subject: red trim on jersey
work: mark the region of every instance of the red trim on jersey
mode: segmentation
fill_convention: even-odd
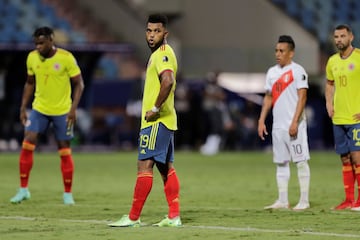
[[[294,80],[294,79],[292,71],[291,69],[280,76],[278,80],[276,80],[272,87],[272,105],[274,106],[276,102],[280,96],[284,91]]]
[[[174,72],[170,69],[166,69],[162,71],[159,75],[160,76],[165,72],[169,71],[170,72]]]
[[[328,84],[333,86],[334,84],[334,80],[331,80],[327,79],[327,84]]]

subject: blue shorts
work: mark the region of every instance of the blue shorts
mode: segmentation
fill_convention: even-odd
[[[333,125],[334,138],[335,146],[335,150],[337,154],[344,154],[355,151],[360,151],[360,123],[356,124],[346,125]]]
[[[174,162],[174,131],[169,130],[161,123],[157,123],[153,125],[144,129],[141,129],[139,138],[138,155],[138,160],[143,160],[152,159],[157,162],[165,164],[168,162]]]
[[[45,133],[51,123],[52,125],[54,130],[55,138],[58,140],[71,140],[73,137],[73,127],[72,125],[69,129],[66,122],[67,114],[57,116],[53,116],[45,115],[35,110],[31,110],[30,115],[26,124],[25,129],[27,131],[29,131],[39,133]]]

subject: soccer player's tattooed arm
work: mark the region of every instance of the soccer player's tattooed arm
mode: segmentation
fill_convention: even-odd
[[[166,100],[170,93],[172,88],[175,81],[174,73],[170,70],[165,70],[160,76],[160,83],[161,81],[160,89],[159,93],[153,108],[150,110],[146,112],[145,120],[149,122],[154,121],[160,116],[159,113],[160,110],[162,105]]]
[[[328,114],[329,117],[332,118],[334,114],[334,110],[333,103],[335,88],[334,81],[330,80],[327,79],[326,85],[325,87],[325,91],[326,107]]]

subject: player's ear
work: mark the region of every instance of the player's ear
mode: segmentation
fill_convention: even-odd
[[[354,39],[354,34],[352,32],[350,35],[350,41],[353,41]]]
[[[295,54],[295,50],[291,50],[290,53],[290,57],[293,58]]]

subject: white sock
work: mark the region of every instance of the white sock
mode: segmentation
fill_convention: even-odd
[[[278,200],[283,203],[288,203],[288,184],[290,176],[290,171],[289,162],[287,162],[283,164],[277,164],[276,173],[277,184],[278,188],[279,196]]]
[[[310,170],[307,160],[299,162],[295,165],[297,166],[298,178],[300,189],[300,198],[299,202],[309,202],[309,196],[310,176]]]
[[[217,154],[220,148],[221,139],[220,135],[217,135],[213,134],[208,136],[205,143],[200,149],[201,153],[207,155],[212,155]]]

